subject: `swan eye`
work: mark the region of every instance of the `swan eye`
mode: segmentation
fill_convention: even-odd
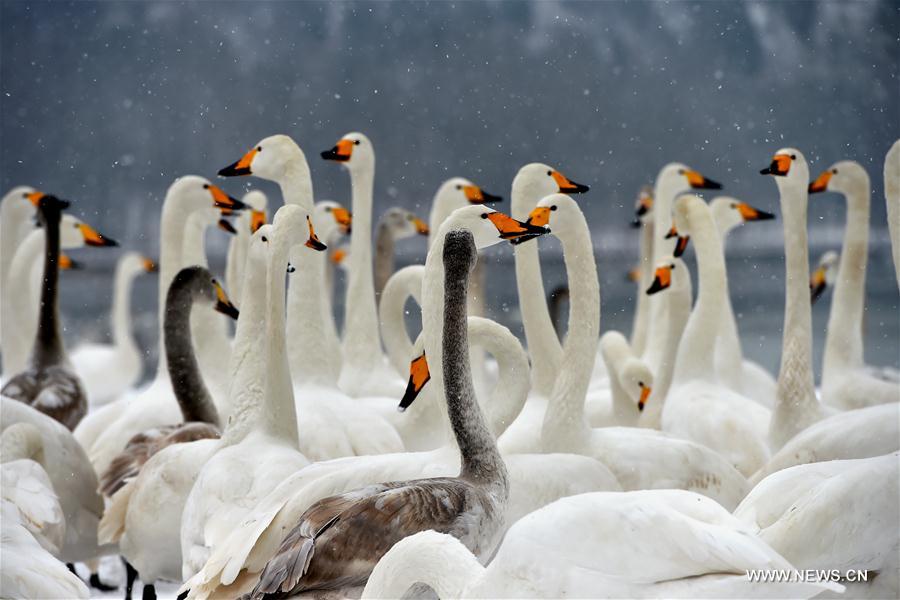
[[[644,386],[644,384],[641,380],[640,382],[639,380],[638,385],[643,388]]]
[[[262,242],[268,242],[268,238],[266,236],[262,236],[261,239]]]
[[[679,169],[678,172],[679,175],[683,175],[685,174],[685,170],[683,169]]]
[[[262,150],[263,150],[261,146],[258,146],[257,148],[257,152],[262,152]]]
[[[556,206],[558,205],[552,205],[550,208],[551,211],[556,211],[558,207]]]
[[[550,176],[552,176],[552,171],[547,171],[547,175]]]
[[[327,212],[332,212],[332,208],[330,207],[326,207],[325,210]]]
[[[832,170],[832,174],[837,174],[838,172],[838,171],[836,168]]]
[[[458,190],[462,190],[462,185],[456,185],[456,189]]]
[[[731,203],[730,207],[734,209],[738,208],[737,207],[737,204],[735,203]]]
[[[359,140],[355,140],[354,143],[356,145],[360,145],[361,143],[361,141]]]
[[[674,263],[670,265],[670,269],[675,269],[676,267],[676,266]]]
[[[209,189],[209,184],[204,184],[203,187],[205,189]]]
[[[488,217],[488,213],[482,213],[481,216],[482,219],[487,219]]]
[[[793,160],[796,160],[796,156],[797,155],[793,154],[791,156],[790,154],[790,158]]]

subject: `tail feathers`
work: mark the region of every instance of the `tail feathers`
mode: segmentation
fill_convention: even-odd
[[[113,544],[118,543],[125,531],[125,523],[127,511],[134,488],[134,481],[129,481],[113,495],[99,523],[98,530],[98,542],[101,544]]]
[[[250,595],[252,599],[261,599],[266,594],[272,594],[280,592],[290,592],[294,590],[307,571],[315,552],[315,541],[324,532],[338,521],[340,515],[336,515],[318,530],[312,538],[303,534],[304,527],[300,526],[296,527],[283,542],[278,552],[268,563],[260,576],[260,580]]]

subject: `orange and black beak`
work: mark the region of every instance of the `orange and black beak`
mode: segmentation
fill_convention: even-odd
[[[118,243],[110,238],[104,236],[88,225],[84,223],[79,223],[78,227],[82,234],[86,245],[98,247],[113,247],[118,246]]]
[[[354,141],[349,139],[340,139],[334,147],[328,150],[321,152],[321,156],[323,159],[341,162],[346,162],[350,160],[353,151]]]
[[[26,194],[24,196],[30,203],[36,207],[38,207],[41,199],[46,195],[42,192],[38,191],[34,191]]]
[[[430,229],[427,223],[417,217],[413,217],[412,222],[415,227],[418,234],[427,236],[430,232]]]
[[[144,257],[142,261],[143,267],[147,273],[158,272],[158,266],[151,258]]]
[[[651,393],[652,388],[641,383],[640,382],[641,394],[638,403],[638,408],[641,413],[644,409],[647,401]]]
[[[531,215],[528,221],[523,223],[499,212],[482,213],[482,218],[490,220],[498,230],[500,239],[504,239],[509,240],[512,244],[517,245],[550,232],[545,226],[533,224]],[[549,215],[549,207],[547,210]]]
[[[646,295],[652,295],[671,286],[671,266],[663,266],[657,268],[655,272],[654,279],[650,287],[646,291]]]
[[[346,234],[350,234],[352,230],[352,213],[344,207],[336,207],[331,209],[331,212],[335,220],[341,228],[342,232]]]
[[[554,170],[551,175],[558,185],[558,191],[561,193],[570,194],[583,193],[589,191],[589,186],[577,183],[569,179],[559,172]]]
[[[737,209],[744,221],[752,221],[771,220],[775,218],[774,214],[755,208],[744,202],[737,203]]]
[[[231,303],[224,290],[218,282],[214,280],[214,284],[216,296],[215,310],[232,318],[233,319],[237,320],[239,316],[239,310]]]
[[[314,250],[319,251],[323,251],[327,249],[327,246],[319,240],[315,233],[311,218],[307,215],[307,220],[309,233],[309,237],[305,244],[305,246]]]
[[[490,194],[486,192],[478,186],[474,185],[467,185],[462,188],[468,201],[473,204],[482,204],[502,201],[503,197]]]
[[[266,224],[267,220],[267,215],[265,210],[252,210],[250,220],[250,230],[251,234],[255,233],[260,227]]]
[[[204,187],[210,191],[213,201],[214,207],[226,210],[242,210],[246,208],[246,205],[241,201],[228,195],[220,187],[210,184],[206,184]]]
[[[680,236],[677,231],[676,227],[673,225],[667,233],[664,239],[670,239],[676,237],[678,238],[672,255],[677,258],[683,255],[688,245],[691,236]]]
[[[689,184],[692,189],[721,189],[722,185],[712,180],[705,177],[697,171],[687,170],[683,173],[687,179]]]
[[[259,146],[249,151],[239,160],[219,170],[217,175],[224,177],[229,177],[251,175],[252,171],[251,167],[254,158],[259,151]]]
[[[412,404],[418,395],[430,379],[430,371],[424,351],[420,356],[411,361],[410,366],[410,375],[405,393],[398,407],[398,412],[404,412]]]
[[[760,170],[760,174],[778,176],[786,176],[789,172],[792,161],[791,156],[783,154],[779,154],[774,156],[769,167]]]
[[[812,273],[810,280],[811,303],[813,304],[823,295],[827,288],[826,273],[825,267],[820,266]]]
[[[828,184],[832,175],[832,171],[828,170],[820,174],[816,180],[809,184],[808,189],[808,193],[818,193],[827,191]]]
[[[78,270],[82,269],[82,264],[78,262],[73,260],[67,255],[63,253],[59,253],[58,267],[63,270]]]
[[[230,234],[234,235],[238,234],[236,230],[230,222],[226,219],[223,218],[218,220],[217,226],[224,231]]]

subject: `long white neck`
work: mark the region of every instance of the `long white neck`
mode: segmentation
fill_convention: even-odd
[[[715,362],[717,375],[732,389],[740,392],[743,378],[743,357],[737,324],[731,301],[727,277],[726,276],[722,304],[722,311],[715,349]],[[716,227],[724,250],[728,234],[731,229],[724,219],[715,219]]]
[[[182,259],[185,224],[191,212],[170,189],[163,204],[161,219],[160,234],[159,284],[158,297],[158,320],[160,347],[162,344],[165,307],[165,299],[170,285],[178,272],[183,266]],[[168,374],[165,352],[160,348],[157,366],[156,379],[168,379]]]
[[[244,264],[250,237],[249,225],[250,221],[249,211],[242,211],[236,219],[235,226],[237,233],[230,238],[226,260],[225,281],[229,294],[239,301],[242,297],[242,289]]]
[[[488,401],[480,403],[489,427],[495,438],[499,438],[521,411],[525,403],[530,387],[530,371],[528,357],[518,339],[505,327],[490,319],[471,315],[468,319],[469,348],[475,347],[483,349],[493,356],[497,364],[498,378]]]
[[[870,184],[868,175],[861,169],[860,177],[853,180],[854,187],[846,193],[847,209],[847,219],[837,278],[829,317],[822,372],[823,384],[828,380],[840,376],[842,371],[862,367],[864,363],[862,335],[868,249],[870,201]]]
[[[811,305],[809,297],[809,268],[807,230],[807,172],[795,180],[776,178],[780,193],[785,243],[786,285],[785,294],[786,298],[781,362],[777,385],[776,400],[770,425],[770,444],[774,450],[779,448],[798,432],[823,417],[822,408],[815,395],[811,357]]]
[[[723,301],[727,295],[725,267],[721,244],[710,210],[701,199],[695,198],[686,209],[698,264],[698,282],[699,286],[696,303],[683,333],[677,354],[673,383],[677,385],[696,379],[715,381],[714,351],[722,313]]]
[[[372,200],[374,176],[374,168],[361,165],[350,170],[353,201],[353,227],[351,236],[349,276],[345,304],[345,324],[343,344],[343,352],[348,385],[344,389],[352,389],[352,379],[361,372],[367,372],[379,367],[383,357],[378,332],[378,322],[374,292],[371,231],[372,225]]]
[[[429,224],[428,247],[433,244],[441,225],[453,211],[466,205],[460,194],[453,194],[450,189],[445,189],[448,184],[443,184],[433,198],[429,215]]]
[[[128,261],[119,261],[114,278],[114,289],[111,316],[111,325],[114,344],[121,351],[137,354],[139,350],[133,336],[131,324],[131,295],[134,279],[140,274],[140,270]]]
[[[340,344],[330,310],[325,279],[326,257],[325,252],[317,252],[299,244],[291,250],[291,264],[295,266],[295,271],[289,275],[287,337],[288,353],[292,378],[295,385],[314,385],[336,387],[342,363]]]
[[[647,346],[650,312],[650,300],[644,292],[651,284],[653,273],[653,244],[654,226],[652,220],[647,219],[641,222],[639,260],[640,278],[636,292],[637,296],[630,340],[631,348],[635,355],[642,356]]]
[[[886,156],[883,173],[886,205],[890,238],[892,247],[892,254],[898,286],[900,286],[900,139],[892,145]]]
[[[378,562],[368,580],[362,595],[363,599],[402,598],[414,584],[425,584],[432,588],[439,598],[461,598],[466,588],[478,580],[484,574],[484,569],[474,555],[455,537],[429,530],[404,539],[393,546]]]
[[[545,294],[539,258],[537,242],[516,245],[514,249],[517,289],[522,321],[525,332],[528,351],[531,357],[533,389],[537,394],[547,397],[552,392],[555,380],[563,363],[563,350],[551,320]],[[513,182],[511,194],[512,216],[525,222],[541,197],[517,178]]]
[[[597,353],[600,319],[600,292],[596,266],[589,230],[584,218],[580,214],[581,224],[559,236],[562,243],[570,296],[569,327],[563,352],[562,366],[549,399],[542,430],[542,442],[545,451],[564,451],[578,448],[579,444],[584,443],[589,429],[584,416],[584,403]]]
[[[11,263],[7,282],[10,290],[20,290],[22,293],[10,293],[3,306],[9,308],[10,320],[5,319],[2,339],[3,371],[8,376],[18,373],[25,367],[36,329],[37,313],[35,309],[39,304],[39,296],[35,294],[33,282],[31,274],[34,268],[42,268],[41,258],[44,254],[45,236],[43,229],[35,229],[26,236],[19,246]]]
[[[18,246],[23,239],[28,233],[27,227],[29,216],[34,214],[35,210],[34,206],[21,196],[26,192],[24,188],[16,188],[5,196],[0,204],[0,287],[5,288],[10,266]],[[0,296],[6,301],[5,290]]]
[[[665,400],[672,382],[678,350],[684,330],[691,313],[692,291],[690,275],[685,264],[679,259],[675,259],[676,270],[673,274],[671,288],[662,292],[667,304],[667,322],[660,338],[648,340],[652,344],[660,344],[662,360],[654,374],[654,382],[653,389],[639,421],[639,426],[657,429],[661,429],[661,416]]]
[[[633,426],[637,424],[639,413],[636,403],[628,396],[624,389],[619,375],[632,353],[627,341],[620,333],[613,331],[602,335],[600,342],[600,351],[609,375],[613,412],[616,424],[623,426]]]
[[[409,362],[413,357],[413,344],[406,328],[405,317],[405,307],[407,299],[411,296],[421,307],[421,298],[422,284],[425,267],[421,265],[411,265],[397,271],[388,281],[384,288],[379,306],[379,313],[381,325],[381,334],[387,354],[393,366],[402,377],[408,375]]]
[[[265,429],[269,421],[266,392],[268,339],[263,333],[266,329],[268,270],[267,257],[260,247],[256,253],[249,246],[243,284],[244,293],[240,300],[240,315],[237,322],[229,369],[231,376],[229,399],[232,411],[222,437],[224,445],[236,444],[242,440],[255,428]]]

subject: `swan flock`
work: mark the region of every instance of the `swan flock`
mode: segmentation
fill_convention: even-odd
[[[427,218],[397,206],[375,215],[375,146],[365,134],[352,131],[317,155],[348,172],[352,196],[347,204],[316,198],[306,152],[287,134],[265,137],[212,176],[179,176],[164,193],[158,258],[125,251],[115,267],[108,343],[65,344],[65,312],[72,302],[59,283],[91,255],[69,257],[81,247],[111,248],[121,245],[76,216],[78,203],[25,185],[8,190],[0,205],[0,273],[2,364],[2,550],[0,595],[12,598],[77,598],[123,596],[198,598],[340,597],[543,598],[703,597],[722,598],[900,597],[900,371],[866,363],[863,340],[872,188],[869,171],[856,160],[838,160],[816,174],[799,149],[787,147],[756,159],[781,199],[777,216],[717,190],[730,188],[680,162],[667,163],[638,194],[633,224],[641,255],[627,285],[637,285],[630,333],[603,329],[602,292],[586,205],[598,202],[594,190],[550,164],[531,163],[519,168],[510,184],[509,203],[462,176],[438,182]],[[729,231],[774,220],[783,228],[785,275],[781,362],[777,374],[744,357],[725,259]],[[484,292],[492,265],[478,257],[489,246],[502,246],[512,255],[524,340],[490,318]],[[139,276],[158,281],[159,354],[155,369],[147,378],[133,328],[132,285]],[[843,244],[811,265],[806,222],[818,204],[842,200],[847,208]],[[900,286],[900,139],[885,155],[883,176],[892,254]],[[544,236],[556,237],[568,284],[546,295],[540,255]],[[819,389],[814,383],[812,303],[831,302]],[[278,184],[280,199],[254,189],[237,198],[225,191],[230,178],[266,179]],[[228,236],[226,265],[219,275],[210,268],[206,235]],[[396,270],[395,255],[398,244],[424,244],[424,261]],[[335,319],[334,296],[336,277],[346,279],[343,320]],[[420,332],[407,329],[410,298],[422,315]]]

